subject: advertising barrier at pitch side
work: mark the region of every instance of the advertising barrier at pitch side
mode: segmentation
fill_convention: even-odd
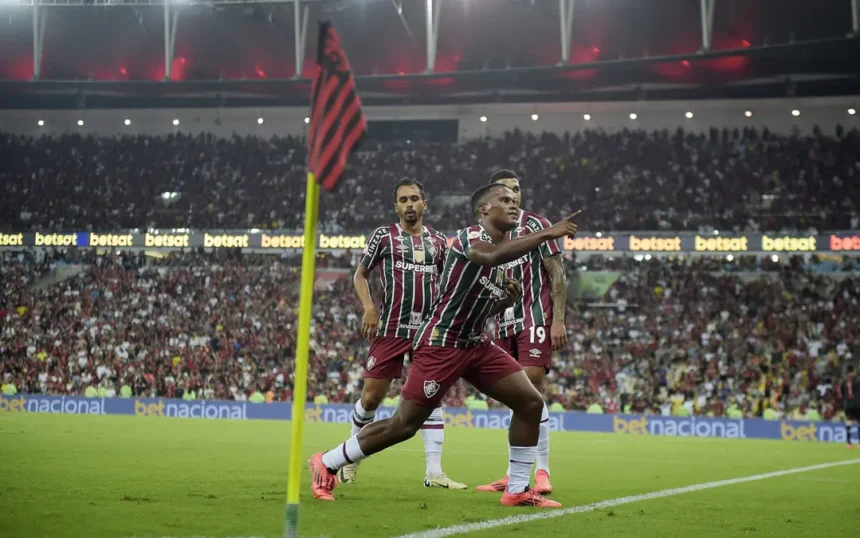
[[[802,253],[825,252],[851,253],[860,251],[860,235],[855,230],[821,235],[748,234],[731,236],[725,235],[714,236],[691,233],[668,234],[663,232],[621,233],[600,234],[581,231],[575,238],[565,238],[560,243],[565,251],[655,253],[706,253],[741,254],[747,252]],[[211,249],[234,248],[270,250],[301,250],[304,246],[304,239],[300,232],[219,230],[153,231],[147,232],[69,232],[65,233],[35,232],[0,233],[0,248],[36,247],[113,248],[143,248],[157,250],[171,250],[202,247]],[[334,235],[318,234],[317,246],[319,250],[365,249],[367,238],[363,235]]]
[[[766,439],[846,443],[843,424],[827,422],[793,421],[772,421],[757,419],[734,420],[721,418],[689,417],[667,417],[651,415],[589,414],[574,412],[550,413],[550,430],[661,436]],[[91,398],[21,394],[13,397],[0,395],[0,413],[40,413],[94,415],[126,415],[130,416],[238,420],[290,420],[292,403],[255,404],[246,402],[132,398]],[[508,429],[510,412],[500,410],[480,411],[458,408],[445,408],[443,412],[446,427],[471,428]],[[336,423],[345,425],[351,422],[353,406],[341,404],[314,405],[309,403],[305,411],[305,421],[311,423]],[[394,412],[393,408],[382,408],[377,413],[377,418],[386,418]]]

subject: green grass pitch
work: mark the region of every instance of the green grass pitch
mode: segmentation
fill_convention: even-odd
[[[272,421],[231,421],[103,416],[0,414],[0,534],[3,538],[54,536],[107,537],[278,536],[282,534],[288,451],[289,423]],[[550,519],[471,533],[476,538],[529,536],[706,536],[856,536],[860,523],[860,463],[743,483]],[[551,438],[551,462],[554,497],[568,507],[643,493],[842,460],[860,459],[860,452],[839,444],[556,433]],[[303,476],[299,534],[304,537],[392,537],[425,530],[531,513],[536,510],[502,508],[495,494],[422,488],[424,461],[422,441],[418,438],[363,462],[356,483],[337,488],[335,503],[318,503],[309,495],[309,472]],[[505,471],[507,454],[504,431],[448,428],[442,464],[449,475],[472,486],[499,478]],[[342,441],[348,433],[347,425],[315,424],[305,425],[304,457]]]

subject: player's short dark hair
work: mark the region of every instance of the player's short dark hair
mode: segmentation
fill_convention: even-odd
[[[473,215],[477,215],[479,206],[487,202],[492,189],[502,187],[507,188],[503,185],[496,183],[489,183],[491,184],[484,185],[478,188],[473,194],[471,198],[471,207]]]
[[[490,179],[490,183],[497,183],[502,180],[507,179],[515,179],[519,180],[517,175],[514,171],[506,169],[501,169],[492,174]]]
[[[393,191],[393,195],[395,203],[397,202],[397,194],[400,187],[407,186],[413,186],[418,188],[422,200],[426,199],[425,198],[425,193],[423,184],[416,179],[408,177],[402,177],[394,186]]]

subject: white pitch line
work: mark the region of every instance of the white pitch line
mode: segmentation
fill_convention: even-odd
[[[846,465],[860,463],[860,459],[854,459],[766,473],[744,477],[711,482],[671,489],[601,501],[594,503],[557,510],[511,516],[499,519],[488,520],[480,522],[443,527],[431,530],[401,535],[394,538],[440,538],[540,520],[556,518],[568,515],[593,511],[648,500],[667,497],[726,486],[778,477]]]

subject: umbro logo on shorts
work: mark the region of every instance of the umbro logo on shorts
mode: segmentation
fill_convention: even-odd
[[[542,353],[539,349],[534,348],[530,350],[529,351],[529,355],[534,358],[536,358],[540,357]]]

